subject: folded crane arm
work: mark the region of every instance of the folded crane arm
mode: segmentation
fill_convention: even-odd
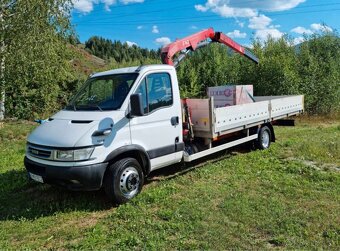
[[[201,31],[187,37],[178,40],[163,47],[161,53],[162,63],[177,66],[185,57],[189,52],[205,46],[211,42],[216,42],[221,43],[229,47],[238,53],[246,57],[251,60],[257,64],[260,63],[258,59],[255,55],[239,44],[221,32],[216,32],[211,28]],[[174,60],[175,53],[180,53],[178,57]],[[210,42],[204,42],[210,39]]]

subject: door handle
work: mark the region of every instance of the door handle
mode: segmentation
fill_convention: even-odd
[[[174,126],[179,124],[179,117],[177,116],[175,116],[171,118],[171,125]]]

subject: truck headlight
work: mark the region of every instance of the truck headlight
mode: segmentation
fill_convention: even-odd
[[[68,161],[73,161],[74,159],[74,151],[72,150],[57,150],[56,153],[56,158],[57,160]]]
[[[56,153],[56,160],[65,161],[77,161],[88,160],[91,156],[94,150],[94,147],[89,147],[91,148],[87,148],[72,150],[57,150]]]
[[[74,160],[77,161],[82,160],[86,160],[90,158],[94,150],[94,147],[90,147],[92,148],[86,148],[82,149],[74,150]]]

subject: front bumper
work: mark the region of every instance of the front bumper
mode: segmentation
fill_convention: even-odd
[[[66,187],[67,189],[76,191],[83,190],[97,190],[102,187],[103,179],[105,172],[108,163],[104,163],[82,166],[55,166],[47,165],[35,162],[25,157],[24,162],[26,168],[28,172],[42,177],[44,183]]]

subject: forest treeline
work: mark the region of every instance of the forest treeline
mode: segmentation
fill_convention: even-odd
[[[134,44],[128,44],[127,42],[123,43],[121,41],[117,40],[112,41],[112,40],[97,36],[90,37],[85,43],[85,49],[92,54],[96,56],[109,61],[113,60],[116,62],[120,63],[128,61],[139,61],[143,62],[143,60],[148,59],[160,59],[160,50],[150,50],[146,48],[142,48]]]
[[[160,63],[159,50],[149,50],[115,40],[111,40],[98,37],[91,37],[85,44],[85,50],[105,60],[107,65],[98,67],[94,64],[88,63],[91,58],[83,53],[79,53],[79,48],[72,45],[77,39],[70,23],[71,0],[22,0],[18,1],[4,0],[5,7],[1,9],[6,24],[0,34],[1,43],[5,44],[5,50],[0,50],[0,55],[5,67],[0,76],[0,101],[5,97],[6,117],[23,119],[44,118],[49,116],[66,105],[71,96],[77,91],[88,76],[88,70],[95,71],[145,64]],[[252,50],[260,59],[260,64],[256,65],[238,54],[231,54],[224,45],[214,44],[193,53],[177,68],[180,87],[182,97],[203,97],[207,86],[212,86],[230,84],[253,84],[255,89],[255,95],[275,95],[304,94],[306,111],[310,114],[328,114],[340,111],[340,39],[337,31],[314,34],[306,37],[304,42],[297,46],[293,45],[289,38],[285,37],[275,40],[269,37],[265,42],[253,41]],[[74,62],[80,62],[88,68],[86,72]]]

